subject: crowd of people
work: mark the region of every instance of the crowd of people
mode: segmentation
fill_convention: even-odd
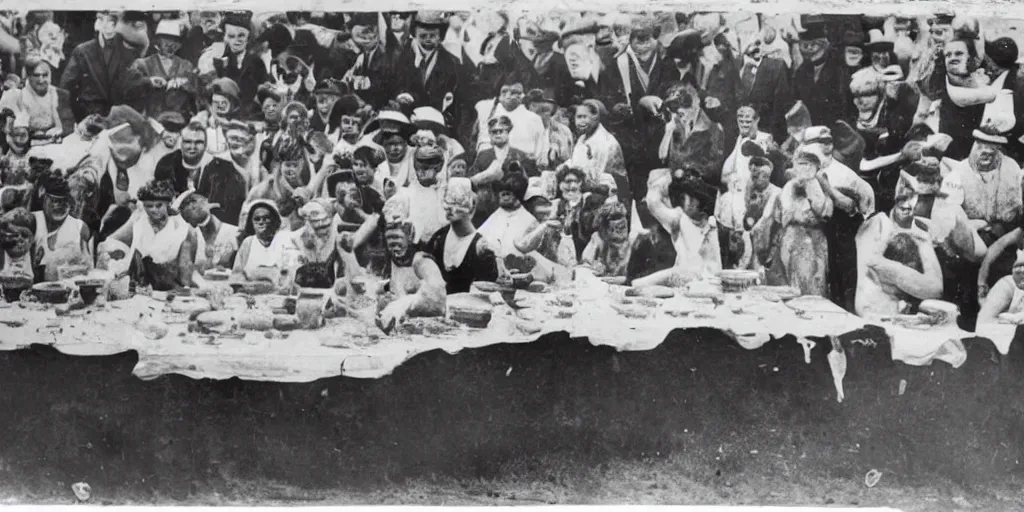
[[[711,13],[511,13],[482,10],[471,12],[252,13],[248,12],[35,12],[1,17],[5,77],[0,105],[1,272],[22,273],[37,282],[59,279],[62,266],[105,268],[157,290],[204,286],[213,271],[287,287],[334,288],[347,277],[368,273],[386,280],[396,298],[383,314],[395,318],[443,313],[445,296],[469,291],[473,281],[501,282],[527,273],[536,281],[558,286],[581,264],[612,284],[680,286],[731,269],[759,271],[768,285],[788,285],[868,318],[912,313],[922,300],[941,299],[958,305],[966,329],[1005,313],[1024,313],[1023,146],[1024,86],[1015,39],[991,36],[979,19],[942,13],[918,18],[863,16],[730,17]],[[92,30],[69,29],[87,15]]]

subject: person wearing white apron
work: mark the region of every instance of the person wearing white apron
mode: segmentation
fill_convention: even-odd
[[[230,267],[234,256],[238,248],[238,230],[236,226],[225,223],[210,213],[211,208],[220,206],[215,203],[210,204],[206,197],[192,190],[188,190],[180,195],[172,205],[172,209],[179,212],[181,216],[195,231],[196,239],[196,252],[194,269],[192,279],[197,286],[202,287],[206,285],[203,275],[207,270]]]
[[[44,281],[56,281],[61,278],[59,269],[66,265],[93,268],[93,260],[91,248],[91,232],[84,222],[69,215],[71,203],[70,188],[64,177],[51,177],[45,184],[45,194],[43,200],[43,211],[33,212],[36,220],[35,244],[42,254],[40,264],[44,269]]]

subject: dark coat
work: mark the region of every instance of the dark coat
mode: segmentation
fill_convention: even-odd
[[[435,63],[430,75],[425,82],[415,64],[414,51],[410,45],[403,50],[395,60],[393,79],[395,86],[393,90],[394,97],[406,92],[413,97],[416,105],[433,107],[445,114],[448,126],[459,126],[461,111],[459,99],[461,94],[461,63],[443,47],[438,47],[435,51]],[[443,111],[444,97],[451,92],[454,101],[447,111]]]
[[[748,91],[744,91],[741,83],[738,88],[737,105],[749,104],[754,106],[760,117],[759,129],[771,133],[775,141],[784,141],[788,136],[785,115],[795,102],[790,82],[788,69],[783,61],[772,58],[764,58],[758,67],[752,88]],[[742,63],[739,72],[741,78],[742,74]]]
[[[151,56],[136,60],[132,65],[131,70],[132,75],[130,87],[144,93],[146,110],[149,115],[154,117],[163,112],[179,112],[185,119],[189,119],[197,112],[198,84],[198,77],[195,66],[181,57],[173,57],[170,69],[164,69],[158,55]],[[162,77],[169,81],[180,78],[185,78],[189,81],[182,87],[174,89],[155,89],[150,82],[150,77]]]
[[[497,195],[494,190],[494,184],[489,184],[481,187],[477,190],[478,198],[476,211],[474,215],[474,225],[479,227],[497,208]],[[467,170],[467,176],[472,177],[488,169],[497,158],[493,148],[487,148],[477,154],[474,161]],[[505,162],[519,161],[528,177],[535,177],[540,175],[534,160],[520,150],[510,147]]]
[[[849,118],[852,103],[849,85],[849,73],[844,69],[845,65],[833,50],[829,50],[830,54],[826,58],[817,81],[814,77],[815,72],[813,64],[807,61],[801,64],[794,73],[793,88],[795,99],[803,102],[807,106],[813,125],[833,127],[836,121]]]
[[[112,49],[108,63],[98,38],[81,44],[73,50],[60,81],[59,87],[68,91],[72,101],[72,108],[78,120],[94,111],[108,112],[110,107],[120,104],[126,104],[130,80],[130,66],[139,56],[139,52],[127,45],[121,36],[117,35],[109,43]]]
[[[369,88],[365,90],[352,89],[362,99],[378,110],[396,95],[392,93],[395,85],[392,80],[394,60],[391,53],[385,51],[384,46],[379,46],[368,59],[364,58],[361,63],[357,54],[352,61],[352,75],[358,77],[363,76],[369,79]]]
[[[225,45],[225,50],[221,58],[214,59],[215,76],[206,78],[207,84],[217,78],[231,78],[239,87],[240,91],[239,98],[241,106],[241,115],[247,116],[259,107],[255,103],[256,92],[259,86],[265,82],[270,81],[270,77],[266,66],[257,54],[251,53],[246,53],[240,68],[236,65],[230,65],[234,57]],[[229,59],[226,63],[225,57]]]
[[[212,213],[222,221],[235,226],[240,218],[242,205],[246,198],[246,188],[244,179],[231,162],[223,159],[214,157],[200,173],[199,182],[195,187],[196,191],[208,198],[211,203],[217,203],[221,206]],[[189,171],[184,167],[180,149],[163,156],[156,166],[154,179],[159,180],[170,179],[174,184],[176,192],[180,194],[189,189]]]

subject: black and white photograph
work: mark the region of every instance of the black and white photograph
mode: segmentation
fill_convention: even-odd
[[[82,2],[1,5],[0,16],[0,442],[0,503],[7,505],[170,506],[439,506],[694,505],[878,508],[907,511],[1024,511],[1024,48],[1024,6],[914,2],[900,4],[722,3],[719,7],[636,3],[608,4],[425,3],[398,10],[372,3],[291,3],[167,2],[98,11]]]

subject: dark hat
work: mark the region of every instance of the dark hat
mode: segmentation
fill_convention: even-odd
[[[492,129],[497,126],[503,127],[509,130],[513,130],[513,124],[511,120],[508,116],[503,115],[499,115],[491,118],[487,121],[488,128]]]
[[[774,165],[772,161],[768,158],[764,156],[754,156],[749,159],[748,166],[749,168],[758,167],[768,167],[772,170],[774,170]]]
[[[207,90],[211,96],[215,94],[224,96],[233,101],[236,107],[240,104],[240,89],[236,82],[229,78],[217,78],[211,83]]]
[[[45,194],[56,197],[71,197],[71,190],[66,178],[58,174],[49,175],[44,184]]]
[[[698,171],[693,170],[689,170],[680,178],[674,178],[670,186],[674,193],[669,192],[671,197],[677,197],[681,194],[685,194],[697,199],[701,202],[703,211],[709,215],[713,215],[718,189],[715,185],[707,182]]]
[[[766,152],[762,146],[754,141],[748,139],[741,144],[740,149],[742,155],[750,158],[757,157],[766,157]]]
[[[183,130],[187,123],[181,113],[174,111],[167,111],[158,115],[157,122],[161,124],[167,132],[178,133]]]
[[[35,175],[45,174],[49,172],[53,164],[53,160],[48,158],[44,158],[32,156],[29,159],[29,164],[30,168]]]
[[[903,170],[914,177],[924,176],[925,177],[933,177],[941,175],[941,168],[939,160],[934,157],[923,157],[905,166]]]
[[[222,24],[226,26],[230,25],[240,27],[250,31],[252,31],[252,13],[248,11],[228,11],[223,14],[223,19]]]
[[[377,12],[356,12],[351,14],[350,18],[347,23],[347,24],[350,29],[358,26],[377,27],[379,22],[379,17]]]
[[[317,95],[327,95],[342,96],[343,92],[337,81],[330,79],[325,79],[320,81],[312,92]]]
[[[355,175],[351,168],[339,168],[338,170],[327,176],[326,181],[327,191],[330,196],[333,196],[338,183],[351,183],[356,184],[357,182]]]
[[[280,90],[277,85],[268,82],[260,85],[258,88],[256,97],[258,104],[262,105],[269,97],[279,102],[281,102],[283,98]]]
[[[541,102],[548,103],[557,107],[558,105],[554,94],[554,90],[550,88],[543,89],[533,89],[528,92],[525,99],[524,104],[528,107],[532,104]]]
[[[952,25],[955,18],[955,15],[947,13],[937,13],[928,19],[928,25]]]
[[[985,42],[985,54],[997,65],[1003,68],[1007,68],[1015,64],[1018,59],[1018,48],[1014,40],[1008,37],[1002,37],[992,41]]]
[[[804,31],[800,32],[799,37],[799,41],[812,41],[822,39],[827,39],[824,25],[820,23],[813,24],[809,24],[804,27]]]
[[[866,143],[862,135],[845,121],[837,121],[833,129],[834,145],[834,151],[841,155],[844,162],[855,162],[859,165],[865,149]]]
[[[666,52],[666,57],[670,59],[678,58],[683,59],[691,58],[699,53],[704,46],[701,33],[694,29],[684,29],[675,36],[670,43]]]
[[[293,38],[291,33],[285,25],[279,23],[275,23],[268,28],[257,38],[256,43],[267,42],[269,47],[273,54],[278,54],[288,49],[293,42]]]
[[[422,11],[415,13],[410,24],[410,32],[414,33],[417,27],[421,27],[429,29],[439,29],[442,34],[442,39],[449,26],[449,22],[447,17],[444,12],[438,11]]]
[[[842,44],[845,48],[850,46],[863,48],[867,40],[863,31],[858,29],[848,28],[843,35]]]
[[[368,163],[370,167],[375,168],[380,165],[385,161],[385,155],[381,148],[368,145],[360,145],[355,148],[352,154],[353,159],[363,160]]]
[[[495,185],[495,192],[499,193],[503,191],[511,192],[520,202],[524,201],[529,186],[529,182],[528,178],[524,172],[511,171],[504,174]],[[518,166],[521,170],[522,166],[518,160],[512,160],[505,163],[505,167],[512,167],[512,164],[519,164]]]
[[[147,22],[151,21],[151,17],[146,13],[142,11],[126,11],[122,14],[121,19],[124,23]]]
[[[562,43],[563,47],[566,46],[566,40],[575,36],[596,36],[600,30],[599,24],[592,20],[580,20],[580,21],[566,25],[561,32],[559,39]]]
[[[440,149],[434,146],[421,146],[417,148],[414,157],[416,162],[430,164],[444,163],[444,156]]]
[[[361,104],[359,98],[353,94],[347,94],[339,97],[338,101],[333,105],[329,118],[332,119],[337,118],[339,124],[341,116],[356,116],[361,108]]]

